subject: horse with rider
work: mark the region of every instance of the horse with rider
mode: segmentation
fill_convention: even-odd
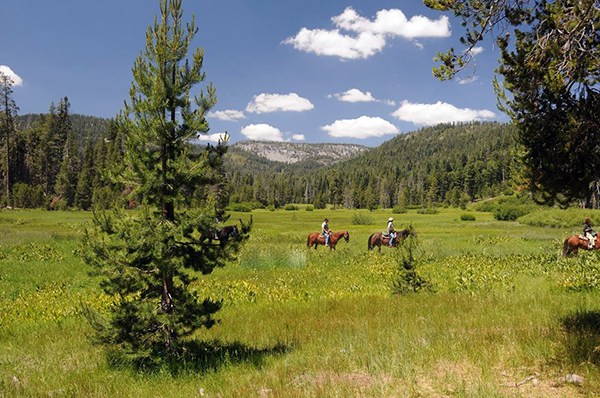
[[[568,256],[572,254],[577,257],[579,249],[586,250],[600,250],[600,242],[597,238],[597,233],[593,229],[591,220],[587,217],[583,226],[583,235],[574,235],[569,238],[565,239],[563,246],[563,256]]]

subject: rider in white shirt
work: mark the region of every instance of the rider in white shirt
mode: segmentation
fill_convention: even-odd
[[[393,219],[391,216],[388,221],[387,228],[388,233],[390,237],[389,246],[392,247],[394,239],[395,239],[396,235],[395,230],[393,226]]]
[[[325,246],[329,247],[328,246],[328,245],[330,237],[330,233],[331,233],[328,226],[328,218],[325,218],[323,223],[322,224],[322,234],[325,238]]]

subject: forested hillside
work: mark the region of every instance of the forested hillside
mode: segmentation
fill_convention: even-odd
[[[279,173],[265,174],[269,164],[265,159],[248,158],[254,159],[255,163],[248,162],[242,167],[235,167],[229,170],[232,187],[231,201],[246,202],[255,201],[276,206],[285,203],[314,203],[318,208],[329,204],[351,208],[368,208],[415,205],[434,206],[443,202],[455,206],[474,199],[495,196],[512,188],[513,178],[519,174],[520,168],[515,156],[514,128],[506,123],[475,123],[454,125],[450,124],[439,125],[396,137],[353,158],[329,166],[311,170],[282,167]]]
[[[114,186],[106,178],[107,168],[120,164],[122,157],[122,148],[117,129],[113,121],[95,117],[69,114],[70,104],[66,97],[61,99],[57,106],[51,105],[48,114],[18,116],[16,120],[17,129],[10,139],[9,163],[1,162],[0,170],[5,181],[8,167],[10,179],[11,197],[7,198],[6,190],[2,191],[2,200],[5,204],[17,207],[46,207],[52,209],[62,209],[73,207],[88,209],[94,204],[104,208],[124,203],[123,188]],[[6,145],[1,148],[5,160]]]
[[[472,123],[458,125],[444,124],[397,136],[377,147],[371,149],[357,145],[272,143],[245,141],[232,145],[225,159],[225,167],[230,184],[229,202],[234,203],[253,202],[277,207],[289,203],[310,203],[320,208],[329,204],[351,208],[369,208],[417,205],[422,206],[450,205],[459,206],[476,199],[489,197],[511,191],[521,168],[515,158],[516,146],[513,136],[515,132],[512,126],[499,123]],[[17,133],[11,138],[10,159],[10,176],[14,206],[59,208],[125,205],[127,187],[113,185],[107,178],[107,170],[120,164],[123,154],[117,127],[111,120],[88,116],[69,114],[69,100],[64,98],[46,114],[19,116],[16,121]],[[0,169],[5,176],[6,164],[2,162]],[[266,157],[284,160],[274,162]]]
[[[110,123],[110,119],[77,114],[71,114],[69,116],[73,132],[74,138],[80,146],[84,146],[85,141],[88,137],[92,139],[92,141],[97,141],[107,130]],[[24,115],[21,115],[16,118],[17,129],[20,131],[25,131],[35,126],[40,120],[45,118],[47,114],[28,114]],[[52,105],[49,112],[51,114],[56,112],[56,108]]]

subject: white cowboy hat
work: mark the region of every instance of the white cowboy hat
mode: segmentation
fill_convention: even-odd
[[[394,220],[393,217],[390,217],[388,221],[393,221]]]

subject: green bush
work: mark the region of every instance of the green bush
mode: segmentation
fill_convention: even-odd
[[[439,212],[438,210],[434,208],[429,207],[427,208],[422,208],[417,210],[417,213],[420,214],[424,214],[431,215],[438,214]]]
[[[314,206],[312,205],[307,205],[305,209],[307,211],[314,211]]]
[[[398,205],[397,205],[392,209],[392,213],[397,214],[404,214],[408,211],[407,210],[404,206]]]
[[[265,207],[265,205],[258,201],[252,201],[247,203],[253,210],[256,209],[264,209]]]
[[[475,221],[476,219],[476,217],[475,216],[471,214],[465,213],[466,214],[461,214],[460,219],[463,221]]]
[[[351,221],[353,225],[373,225],[374,220],[373,219],[368,213],[359,212],[355,212],[353,216]]]
[[[247,203],[238,203],[231,205],[231,211],[242,212],[250,212],[253,210],[251,205]]]
[[[530,205],[516,205],[506,203],[508,204],[501,204],[495,209],[493,211],[494,218],[497,220],[506,221],[514,221],[518,218],[523,216],[531,212],[532,208]]]
[[[37,208],[46,206],[46,199],[44,196],[42,188],[38,186],[34,187],[24,183],[17,183],[13,185],[12,198],[13,202],[13,206],[17,208]]]
[[[566,209],[548,208],[546,209],[540,209],[523,216],[518,219],[519,223],[533,226],[559,228],[581,228],[586,218],[591,218],[593,223],[600,226],[600,210],[580,209]]]
[[[276,210],[275,207],[276,206],[270,205],[269,205],[265,208],[268,210],[274,212]]]
[[[292,204],[287,204],[284,206],[284,210],[289,211],[299,210],[300,209],[296,206]]]

